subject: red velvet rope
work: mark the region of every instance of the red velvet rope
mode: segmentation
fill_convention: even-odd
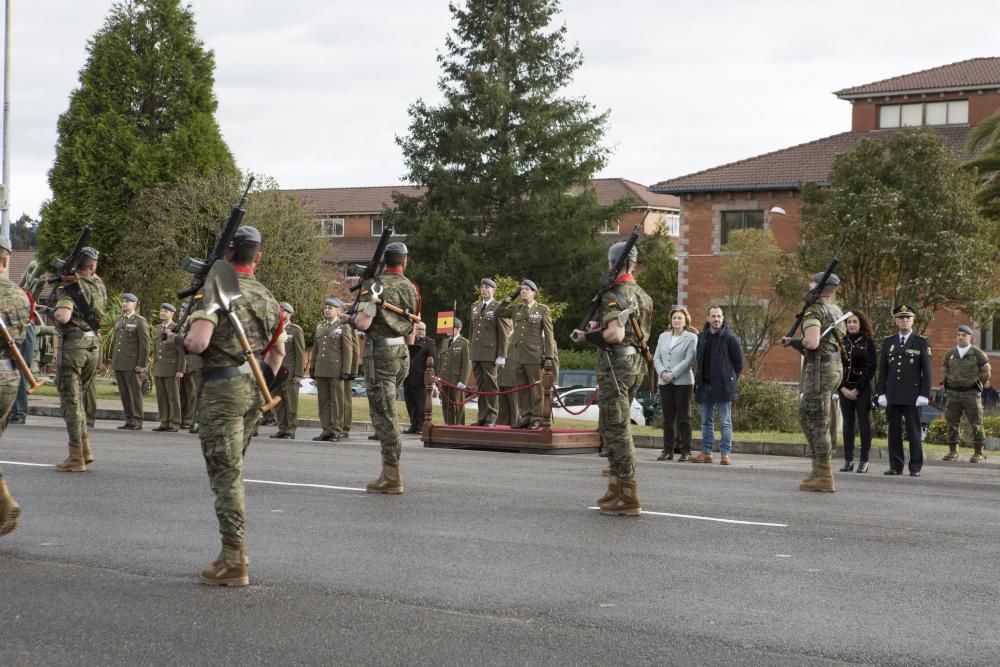
[[[574,412],[567,406],[563,403],[562,399],[557,390],[554,389],[555,398],[559,406],[563,408],[570,415],[577,416],[581,415],[596,401],[598,393],[596,389],[592,392],[588,402],[583,406],[579,412]]]
[[[474,398],[478,396],[497,396],[518,393],[527,390],[540,383],[540,381],[506,390],[491,392],[474,390],[467,387],[459,387],[440,378],[435,378],[435,383],[438,387],[440,396],[451,404],[464,406]],[[459,402],[452,401],[442,389],[447,388],[462,391],[470,396]]]

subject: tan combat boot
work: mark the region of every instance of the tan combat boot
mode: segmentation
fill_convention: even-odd
[[[803,488],[805,484],[811,483],[816,477],[816,463],[815,459],[811,459],[811,465],[812,467],[810,473],[804,478],[800,484],[800,490],[810,490],[812,489]]]
[[[986,458],[983,454],[983,445],[975,445],[975,450],[974,454],[970,458],[970,462],[975,463],[981,463],[986,461]]]
[[[942,456],[942,461],[959,461],[958,444],[949,444],[949,452]]]
[[[392,464],[383,462],[382,471],[379,478],[367,484],[366,491],[370,493],[393,494],[402,494],[404,490],[398,463]]]
[[[620,491],[619,495],[601,506],[601,513],[608,515],[631,516],[639,516],[641,512],[640,502],[637,493],[637,483],[633,480],[631,481],[620,481]]]
[[[200,578],[201,583],[208,585],[235,587],[243,587],[249,584],[248,568],[244,561],[247,557],[245,547],[240,544],[234,544],[224,541],[222,545],[221,560],[213,563],[210,567],[202,571]]]
[[[16,528],[18,519],[20,515],[20,506],[10,494],[7,485],[6,480],[0,478],[0,536],[5,535],[11,532]]]
[[[89,434],[85,432],[82,436],[82,450],[83,458],[86,464],[91,464],[94,460],[94,456],[90,447],[89,442]]]
[[[599,508],[603,508],[603,505],[611,501],[620,495],[620,480],[618,476],[612,473],[609,478],[608,488],[606,494],[596,501]]]
[[[825,492],[833,492],[836,490],[832,471],[832,467],[830,463],[814,463],[814,475],[800,483],[800,490],[806,491]]]
[[[241,557],[241,562],[243,566],[248,568],[249,562],[248,554],[245,543],[241,543],[239,546]],[[223,561],[224,554],[223,547],[218,556],[212,563],[212,567],[216,568],[220,567]]]
[[[56,471],[84,472],[87,470],[83,455],[83,450],[81,444],[71,442],[68,446],[69,448],[69,456],[63,461],[55,465]]]

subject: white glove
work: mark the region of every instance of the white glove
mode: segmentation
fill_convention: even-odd
[[[495,365],[499,367],[501,367],[505,366],[505,356],[498,356],[495,361]]]
[[[888,403],[887,404],[887,399],[885,395],[879,395],[878,399],[877,400],[879,406],[883,407],[887,407]]]
[[[922,396],[918,396],[915,403],[916,407],[920,407],[928,405],[929,401],[928,397]]]
[[[458,382],[456,386],[461,389],[467,388],[466,387],[465,383],[461,382]]]

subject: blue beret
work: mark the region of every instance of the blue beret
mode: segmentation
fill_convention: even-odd
[[[957,327],[957,331],[969,335],[973,335],[973,329],[968,326],[963,324]]]
[[[285,302],[281,302],[279,305],[280,308],[290,314],[294,314],[294,310],[293,308],[289,303]]]
[[[160,309],[163,310],[163,309],[167,310],[171,312],[176,312],[176,308],[173,304],[169,303],[161,303]]]
[[[491,279],[489,278],[483,278],[481,281],[481,285],[485,285],[490,287],[493,288],[497,288],[497,283]]]
[[[340,299],[336,298],[326,298],[323,305],[327,305],[339,308],[342,308],[344,304]]]
[[[521,283],[522,286],[527,286],[536,293],[539,289],[534,282],[528,279],[524,279]]]
[[[139,299],[137,296],[131,293],[124,293],[122,298],[126,301],[137,303]]]
[[[459,329],[463,327],[461,320],[456,317],[455,319],[454,317],[453,324],[454,328]]]

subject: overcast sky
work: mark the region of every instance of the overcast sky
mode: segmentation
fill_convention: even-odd
[[[569,94],[586,96],[599,110],[611,109],[606,142],[614,152],[602,176],[627,178],[647,184],[849,130],[850,105],[830,94],[835,90],[974,57],[999,56],[1000,3],[994,0],[809,2],[805,0],[563,0],[560,18],[585,58]],[[240,168],[274,177],[286,189],[400,184],[405,170],[394,138],[408,130],[407,106],[418,98],[437,101],[437,55],[451,26],[446,0],[192,0],[199,38],[216,54],[217,119]],[[87,40],[103,25],[112,0],[12,0],[11,143],[11,222],[24,212],[36,218],[42,202],[51,196],[46,175],[53,159],[57,118],[65,110],[85,60]]]

